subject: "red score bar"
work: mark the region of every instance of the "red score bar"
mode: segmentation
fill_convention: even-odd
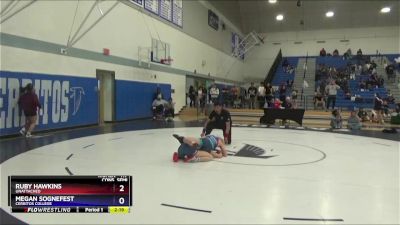
[[[68,195],[73,195],[80,194],[78,195],[91,194],[127,194],[129,193],[129,185],[127,184],[116,184],[112,183],[94,184],[74,184],[62,183],[62,187],[61,189],[29,189],[30,191],[34,191],[37,193],[32,193],[30,194],[40,195],[45,194]],[[40,190],[40,194],[36,191]],[[29,193],[27,192],[26,192],[27,195]],[[20,193],[20,194],[24,194],[25,193]]]

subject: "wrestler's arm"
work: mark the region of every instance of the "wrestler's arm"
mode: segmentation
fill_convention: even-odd
[[[218,139],[218,141],[217,148],[218,146],[221,150],[221,154],[225,157],[227,156],[227,150],[225,146],[224,141],[222,139]]]

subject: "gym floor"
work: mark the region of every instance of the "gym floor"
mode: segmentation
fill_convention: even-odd
[[[319,224],[331,223],[354,224],[392,224],[399,223],[399,135],[372,131],[351,132],[347,130],[330,131],[325,129],[283,128],[269,128],[254,125],[234,124],[232,145],[227,146],[231,154],[225,158],[203,163],[172,163],[172,154],[180,144],[171,136],[175,133],[186,136],[200,136],[202,122],[183,122],[179,121],[168,123],[157,121],[142,120],[127,122],[37,134],[34,138],[28,139],[17,137],[0,140],[1,156],[1,190],[7,190],[7,176],[12,175],[133,175],[133,205],[129,214],[119,215],[95,214],[9,214],[10,209],[7,205],[7,192],[3,191],[0,199],[2,223],[55,224],[136,224],[152,223],[169,224],[190,223],[195,224],[216,223],[227,224],[231,223],[296,224],[312,223]],[[255,154],[249,154],[253,149],[263,150]],[[168,205],[183,207],[183,208],[168,207]],[[219,130],[214,133],[220,136]]]

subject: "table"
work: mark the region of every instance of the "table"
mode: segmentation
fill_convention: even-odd
[[[302,126],[302,122],[304,115],[305,109],[281,109],[265,108],[264,110],[264,114],[260,119],[260,123],[263,124],[274,124],[275,120],[278,119],[287,120],[291,120],[298,123],[298,124]]]

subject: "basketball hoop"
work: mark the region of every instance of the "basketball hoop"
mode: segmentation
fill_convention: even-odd
[[[174,60],[172,58],[168,57],[168,58],[162,59],[161,58],[160,63],[166,65],[171,65],[171,62]]]

